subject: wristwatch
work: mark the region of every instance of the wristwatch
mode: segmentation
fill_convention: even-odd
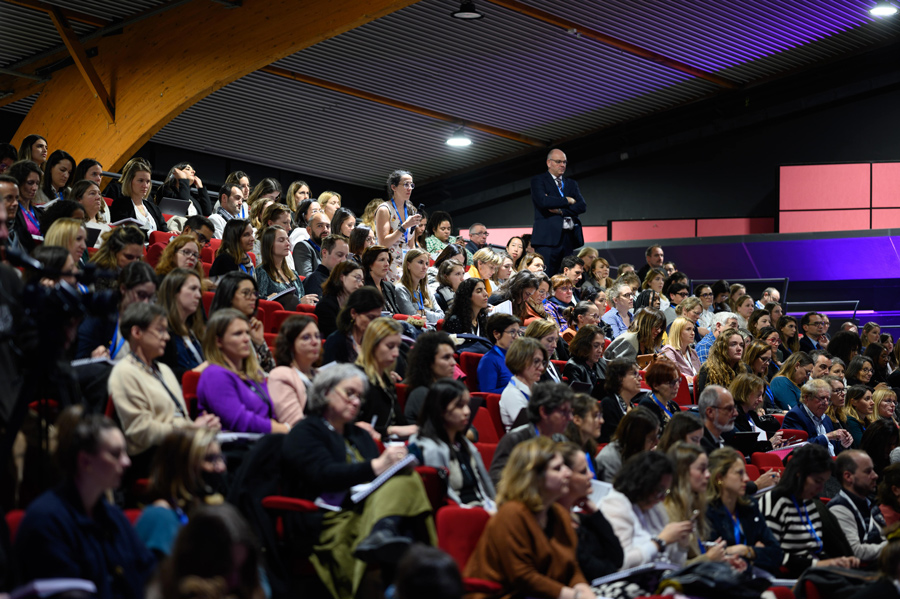
[[[666,545],[667,545],[665,541],[658,537],[652,537],[651,540],[653,542],[658,546],[658,551],[661,553],[665,551]]]

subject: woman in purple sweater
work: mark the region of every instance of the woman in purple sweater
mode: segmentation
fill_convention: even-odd
[[[267,389],[263,372],[260,368],[251,341],[249,320],[240,312],[231,308],[216,311],[209,320],[203,342],[203,348],[207,364],[200,377],[197,390],[199,410],[215,414],[220,418],[223,429],[238,432],[267,433],[287,433],[290,429],[289,425],[276,421],[272,402]]]

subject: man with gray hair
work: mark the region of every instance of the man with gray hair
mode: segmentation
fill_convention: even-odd
[[[876,561],[887,542],[880,530],[886,525],[877,504],[869,501],[868,497],[874,495],[877,485],[878,475],[875,471],[872,459],[866,452],[859,450],[846,450],[837,457],[835,476],[843,489],[828,503],[827,507],[836,518],[855,556],[861,561],[872,562]]]
[[[776,303],[780,302],[780,293],[775,287],[769,287],[764,290],[759,300],[756,301],[755,306],[758,309],[764,309],[767,303]]]
[[[731,312],[719,312],[713,316],[711,328],[710,332],[696,345],[695,349],[702,364],[707,360],[711,347],[721,332],[728,328],[738,328],[737,316]]]
[[[486,228],[482,223],[474,223],[469,228],[469,240],[466,244],[466,248],[472,256],[479,250],[488,246],[487,240],[489,235],[489,233]]]
[[[708,453],[725,446],[722,434],[733,430],[735,420],[737,416],[737,408],[733,396],[726,388],[716,385],[709,385],[701,392],[698,402],[698,411],[703,419],[704,433],[700,443],[704,450]]]
[[[785,416],[783,424],[784,429],[802,430],[808,433],[808,442],[820,445],[826,448],[831,456],[835,456],[853,443],[853,436],[844,428],[835,429],[833,423],[825,413],[830,402],[832,391],[831,384],[821,379],[811,379],[802,386],[800,402],[789,411]]]

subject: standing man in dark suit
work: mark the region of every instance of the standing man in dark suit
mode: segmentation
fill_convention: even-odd
[[[562,178],[567,166],[566,154],[558,149],[552,149],[547,157],[548,172],[534,177],[531,182],[531,191],[534,208],[534,222],[531,243],[537,253],[544,257],[545,270],[550,276],[558,272],[562,258],[573,253],[573,250],[583,245],[582,227],[578,215],[586,212],[586,204],[577,184],[574,180]]]

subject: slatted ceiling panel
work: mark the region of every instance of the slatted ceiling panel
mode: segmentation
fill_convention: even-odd
[[[225,87],[182,113],[154,137],[152,141],[194,150],[231,155],[239,154],[267,164],[336,180],[380,187],[389,172],[397,168],[409,168],[419,181],[468,166],[472,160],[479,162],[522,149],[522,144],[467,129],[474,145],[465,149],[452,148],[443,143],[455,127],[450,124],[310,86],[299,86],[293,82],[258,72]],[[356,127],[346,127],[347,122],[358,123]],[[278,100],[270,104],[266,98]]]
[[[12,113],[25,115],[31,108],[31,107],[38,98],[39,94],[33,94],[33,95],[13,103],[11,103],[3,107],[0,110],[8,111]]]
[[[169,0],[79,0],[75,3],[71,0],[43,0],[46,4],[51,4],[93,15],[110,20],[123,19],[161,5],[166,4]]]

